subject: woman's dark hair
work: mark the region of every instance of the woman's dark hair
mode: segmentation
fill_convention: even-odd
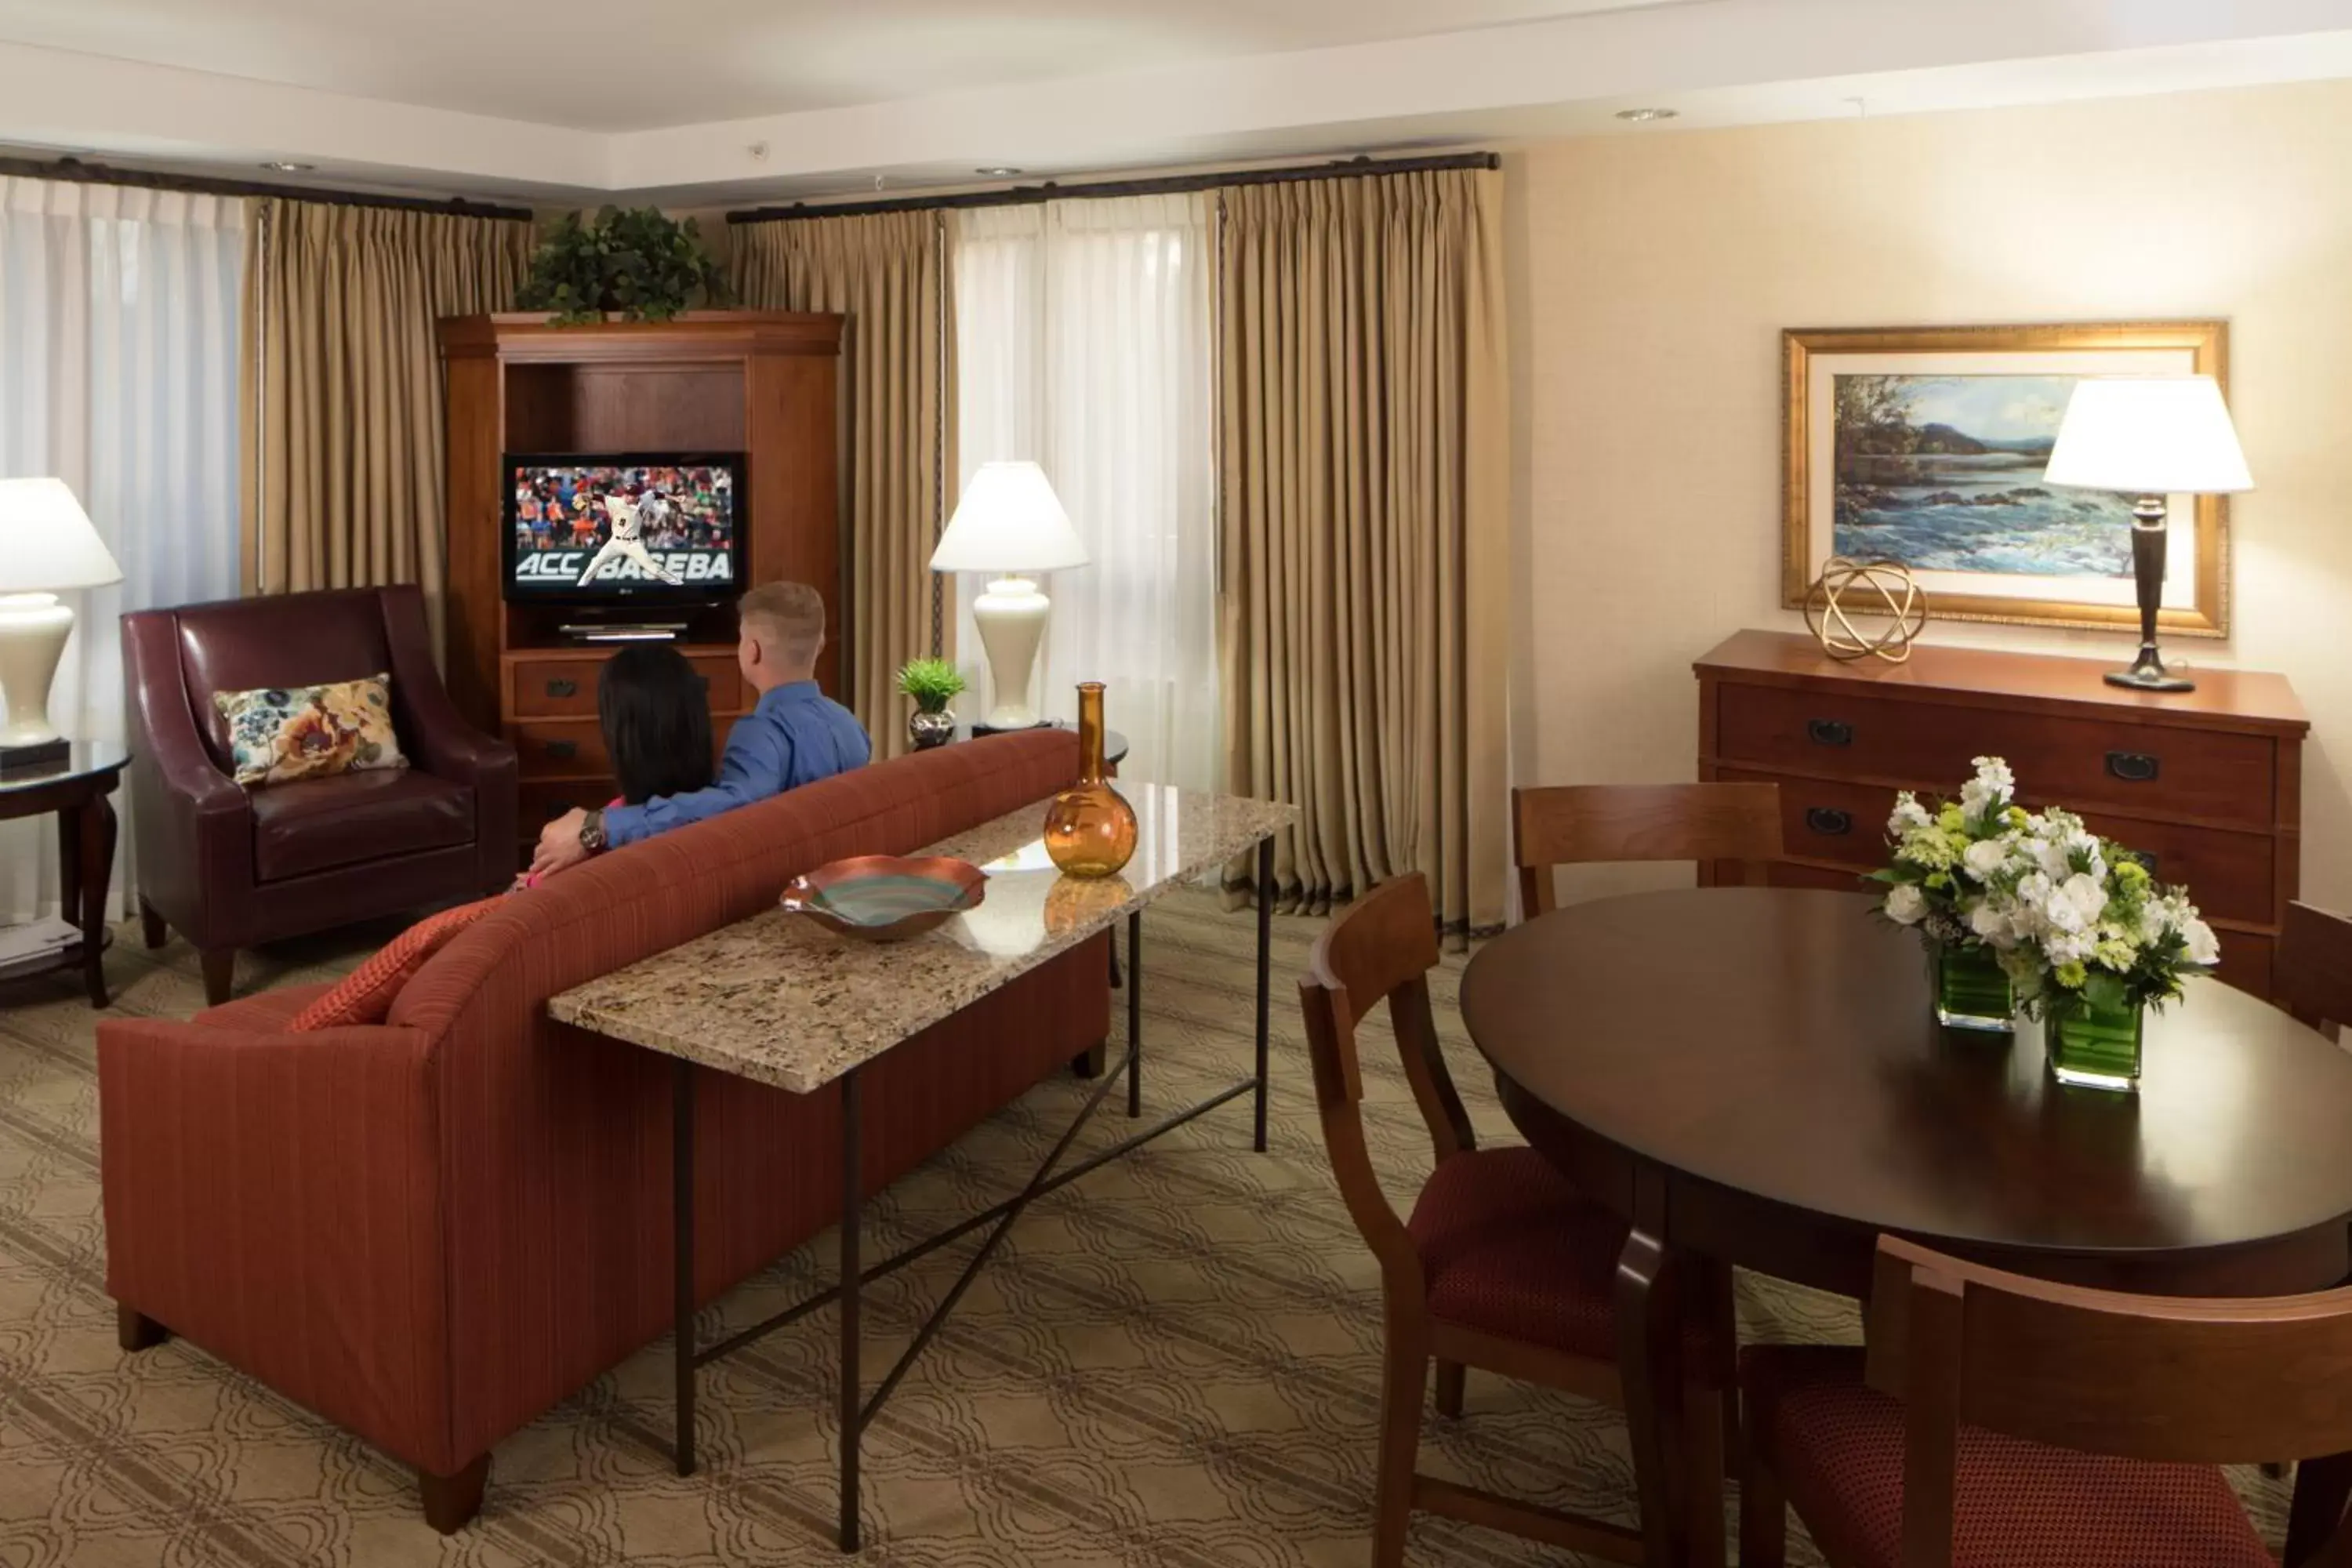
[[[707,788],[713,781],[712,745],[707,684],[680,652],[662,644],[635,644],[620,648],[604,666],[598,687],[598,713],[624,803],[637,805],[650,799]]]

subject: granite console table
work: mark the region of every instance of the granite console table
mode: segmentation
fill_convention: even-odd
[[[680,1476],[693,1473],[695,1372],[829,1304],[840,1305],[840,1549],[859,1547],[859,1453],[862,1434],[1032,1201],[1244,1094],[1254,1096],[1254,1148],[1265,1150],[1273,836],[1298,817],[1295,806],[1137,784],[1121,788],[1139,816],[1139,848],[1120,876],[1092,882],[1061,877],[1043,850],[1044,800],[921,850],[976,863],[991,876],[985,901],[936,931],[902,944],[866,944],[832,935],[804,920],[773,909],[549,999],[554,1019],[673,1058],[676,1464]],[[1098,1079],[1078,1115],[1019,1194],[873,1266],[861,1262],[860,1070],[896,1047],[1032,969],[1113,927],[1123,916],[1128,923],[1128,1047],[1117,1068]],[[843,1124],[842,1203],[837,1283],[708,1347],[694,1343],[693,1085],[696,1070],[718,1070],[805,1095],[839,1081]],[[1254,1075],[1064,1170],[1061,1162],[1112,1085],[1126,1078],[1129,1117],[1140,1117],[1140,913],[1151,901],[1255,847],[1258,921]],[[859,1369],[861,1288],[982,1226],[993,1228],[869,1397]]]

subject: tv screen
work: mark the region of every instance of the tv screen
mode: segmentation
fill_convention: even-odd
[[[703,603],[732,598],[740,591],[745,567],[740,510],[741,468],[740,454],[605,454],[507,457],[505,595],[510,601]]]

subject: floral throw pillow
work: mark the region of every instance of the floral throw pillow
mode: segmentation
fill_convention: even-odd
[[[243,785],[272,784],[358,771],[406,766],[391,721],[388,672],[357,679],[317,686],[277,688],[214,694],[214,702],[227,721],[235,779]]]

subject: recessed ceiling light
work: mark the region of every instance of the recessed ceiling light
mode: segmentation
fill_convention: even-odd
[[[1630,109],[1617,111],[1615,118],[1628,122],[1643,123],[1672,119],[1678,117],[1678,110],[1668,108],[1649,107]]]
[[[264,161],[259,166],[265,170],[281,173],[302,173],[315,171],[316,165],[310,163],[278,160]]]
[[[1021,175],[1024,171],[1019,167],[999,165],[1001,166],[984,166],[974,169],[976,174],[984,177],[998,178],[1006,178]]]

